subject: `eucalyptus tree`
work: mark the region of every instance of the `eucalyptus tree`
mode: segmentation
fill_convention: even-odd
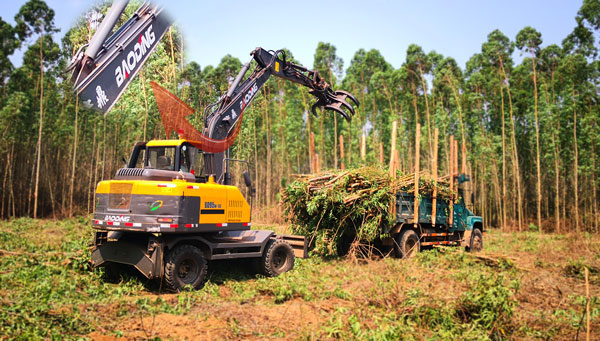
[[[6,96],[6,82],[14,68],[14,67],[8,57],[14,53],[15,49],[20,46],[20,42],[17,36],[15,28],[5,21],[0,16],[0,82],[2,85],[2,96],[0,96],[0,101]]]
[[[431,71],[432,64],[428,57],[424,52],[421,47],[415,44],[411,44],[407,49],[406,58],[404,65],[407,72],[408,79],[411,84],[413,97],[413,105],[415,120],[415,122],[419,122],[418,103],[419,93],[423,94],[425,106],[425,125],[427,128],[427,139],[430,155],[432,154],[431,114],[430,113],[426,75]]]
[[[537,221],[539,230],[543,232],[541,210],[542,193],[541,192],[541,175],[540,152],[540,125],[538,115],[538,92],[536,68],[538,54],[542,43],[541,34],[530,26],[527,26],[518,33],[516,37],[516,46],[523,51],[527,51],[531,55],[532,74],[533,86],[534,108],[536,143],[536,193]]]
[[[475,54],[467,62],[465,73],[466,108],[472,119],[478,118],[476,123],[471,123],[478,133],[473,136],[473,140],[481,156],[480,172],[490,177],[493,185],[492,190],[486,190],[484,185],[479,189],[482,214],[489,218],[491,222],[497,222],[505,231],[507,224],[507,178],[504,123],[504,102],[502,96],[498,97],[502,90],[498,70],[486,63],[483,54]],[[488,204],[484,193],[494,193],[498,194],[491,199],[492,205]],[[501,154],[500,158],[495,156]],[[498,172],[499,167],[502,171]]]
[[[547,126],[542,133],[542,140],[546,135],[551,144],[554,173],[554,209],[555,231],[559,233],[561,228],[560,207],[561,198],[560,185],[560,165],[561,161],[560,154],[561,153],[560,132],[561,127],[560,120],[560,112],[557,101],[557,96],[555,87],[557,70],[563,56],[563,50],[558,46],[553,44],[548,46],[541,50],[539,54],[540,64],[540,87],[545,104],[545,110]]]
[[[54,25],[54,11],[48,7],[44,1],[38,0],[30,0],[22,6],[15,17],[16,27],[17,34],[22,41],[34,35],[39,35],[39,43],[37,44],[39,49],[40,90],[39,105],[39,120],[38,139],[36,151],[37,156],[36,165],[33,217],[37,216],[40,165],[41,159],[41,150],[43,126],[43,119],[44,113],[43,109],[44,98],[43,100],[44,90],[44,47],[48,45],[44,43],[44,36],[58,31]]]
[[[582,96],[587,78],[587,62],[585,58],[582,54],[575,53],[566,55],[562,59],[558,69],[561,92],[560,96],[563,98],[562,113],[565,118],[570,116],[573,119],[564,123],[572,125],[571,156],[573,164],[572,172],[573,190],[574,200],[572,208],[575,217],[575,230],[579,231],[580,222],[579,211],[579,148],[578,128],[580,124],[579,113],[582,109],[581,102]]]
[[[341,78],[343,70],[343,59],[336,55],[336,47],[329,43],[319,42],[314,55],[313,69],[317,71],[322,78],[332,86],[332,88],[335,88],[339,78]],[[338,130],[337,115],[320,115],[320,136],[319,151],[320,155],[325,156],[325,121],[329,122],[329,121],[333,120],[333,154],[334,162],[333,167],[337,169],[338,167],[338,147],[337,143],[338,137]],[[327,165],[327,158],[323,158],[324,162],[324,165]],[[309,116],[306,120],[310,120]]]
[[[355,54],[348,68],[343,82],[341,88],[345,89],[358,96],[361,105],[353,119],[352,126],[353,131],[350,137],[351,142],[354,134],[360,136],[360,132],[367,133],[370,129],[373,145],[373,150],[378,150],[377,138],[376,134],[378,129],[377,122],[377,115],[380,114],[376,96],[374,96],[375,89],[370,87],[373,75],[379,71],[385,72],[392,69],[391,65],[385,60],[378,50],[374,49],[367,51],[363,49],[359,49]],[[353,148],[351,143],[349,150],[359,150]],[[367,116],[370,112],[370,117]]]
[[[484,64],[489,70],[488,73],[491,75],[495,74],[493,78],[497,80],[498,87],[501,97],[501,107],[502,127],[504,130],[504,89],[508,98],[511,133],[513,176],[517,191],[517,198],[515,211],[517,212],[519,232],[523,229],[523,203],[521,179],[517,146],[517,141],[515,129],[515,117],[513,109],[510,81],[510,74],[512,67],[512,62],[511,55],[514,49],[513,45],[509,38],[498,30],[494,30],[488,35],[488,39],[482,46],[482,52]]]

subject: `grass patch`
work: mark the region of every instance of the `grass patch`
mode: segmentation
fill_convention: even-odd
[[[2,307],[0,311],[0,335],[13,339],[32,339],[96,337],[102,335],[132,338],[181,338],[183,331],[192,338],[314,338],[393,339],[402,334],[403,339],[489,339],[574,337],[585,332],[585,321],[582,317],[586,302],[583,277],[584,267],[590,268],[592,336],[600,327],[598,236],[559,236],[528,232],[518,235],[492,231],[484,234],[486,248],[480,255],[496,261],[490,263],[456,248],[437,248],[426,250],[407,260],[388,258],[375,261],[364,259],[298,259],[294,270],[276,278],[267,278],[253,273],[246,262],[210,262],[209,282],[200,290],[169,294],[160,293],[160,286],[136,276],[124,275],[115,283],[106,282],[102,269],[94,271],[89,266],[92,232],[87,217],[57,221],[22,219],[0,222],[0,287]],[[569,255],[557,250],[571,250]]]

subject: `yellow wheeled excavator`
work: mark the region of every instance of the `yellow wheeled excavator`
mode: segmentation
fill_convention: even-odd
[[[103,266],[110,270],[120,263],[133,266],[149,279],[163,279],[172,290],[178,291],[187,286],[200,288],[206,279],[207,261],[241,258],[253,258],[261,272],[268,276],[275,276],[292,269],[295,257],[308,257],[305,237],[277,234],[270,230],[251,230],[251,201],[254,191],[249,170],[242,173],[247,195],[231,184],[230,163],[239,162],[248,166],[248,162],[227,157],[229,148],[235,140],[245,110],[271,75],[308,87],[317,100],[312,109],[314,114],[318,108],[335,111],[350,120],[359,101],[346,91],[334,91],[317,73],[286,60],[284,51],[269,51],[259,48],[251,52],[251,60],[243,66],[226,93],[206,109],[206,119],[201,133],[182,119],[184,115],[177,109],[187,106],[154,83],[153,88],[166,95],[173,104],[160,112],[169,137],[170,129],[177,129],[180,140],[154,140],[136,143],[125,167],[118,170],[114,178],[97,184],[92,225],[96,231],[92,259],[93,267]],[[171,23],[159,7],[146,3],[121,27],[108,36],[129,1],[116,0],[85,52],[81,49],[74,57],[70,67],[76,90],[83,102],[106,113],[114,104],[145,61]],[[246,78],[252,60],[256,62],[255,70]]]

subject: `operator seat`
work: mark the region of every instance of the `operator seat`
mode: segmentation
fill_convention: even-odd
[[[162,155],[164,156],[159,156],[157,159],[157,169],[162,170],[171,170],[172,168],[170,163],[170,159],[166,156]]]

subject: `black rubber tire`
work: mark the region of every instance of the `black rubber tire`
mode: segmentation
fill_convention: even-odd
[[[416,232],[412,229],[408,229],[403,231],[395,236],[394,250],[397,258],[409,258],[413,256],[420,251],[420,241],[418,236]]]
[[[269,277],[274,277],[292,269],[294,267],[295,257],[291,245],[282,239],[271,239],[267,244],[260,260],[259,267],[261,273]]]
[[[188,285],[195,289],[201,288],[206,278],[207,270],[207,263],[201,250],[193,245],[179,245],[167,254],[165,258],[165,271],[164,278],[169,289],[178,292]]]
[[[473,252],[478,252],[482,250],[483,248],[483,237],[482,233],[480,229],[477,228],[472,230],[471,239],[469,245],[468,251]]]

